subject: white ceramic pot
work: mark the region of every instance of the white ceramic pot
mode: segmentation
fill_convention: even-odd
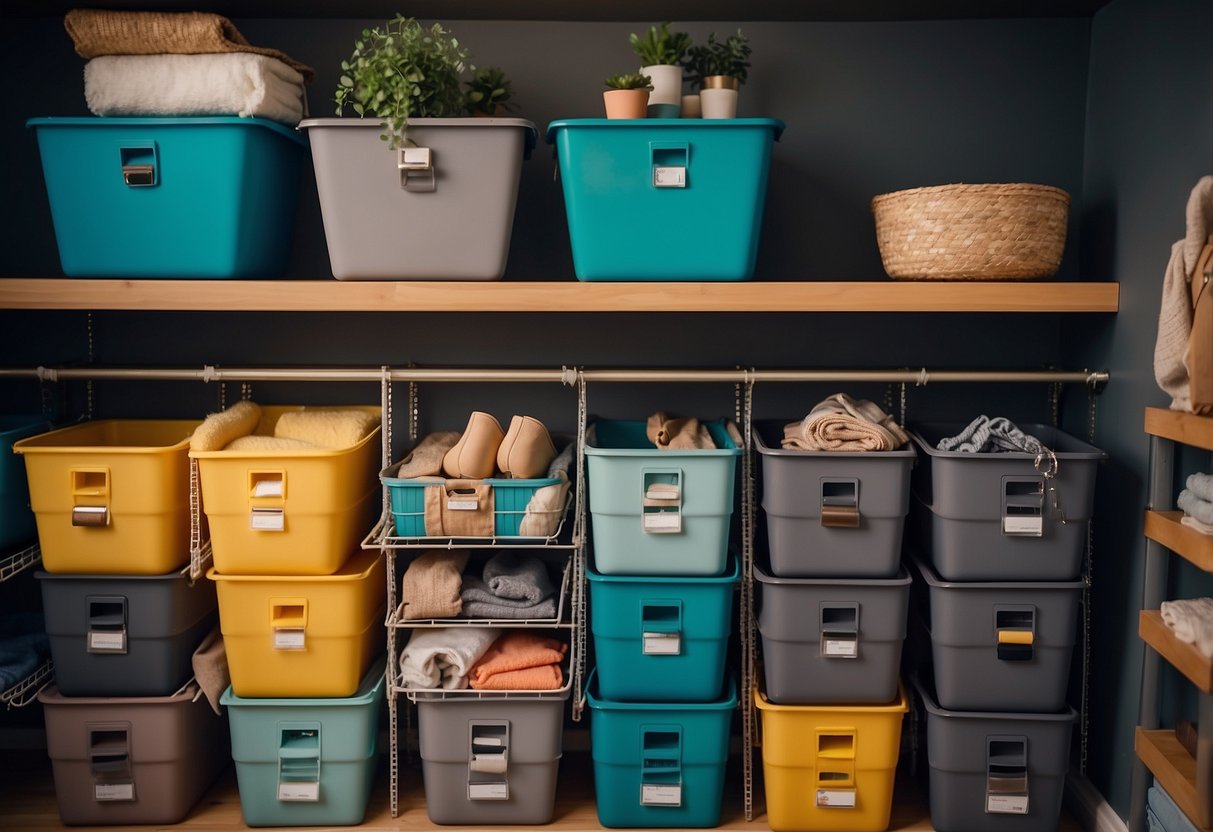
[[[712,89],[705,89],[700,92],[702,115],[703,119],[727,119],[736,117],[738,94],[738,90],[720,88]]]
[[[649,76],[653,87],[649,97],[648,116],[652,118],[678,118],[681,110],[682,76],[682,67],[677,65],[653,65],[640,68],[640,74]]]
[[[680,116],[683,118],[697,118],[701,117],[701,104],[699,94],[688,94],[681,97],[681,111]]]

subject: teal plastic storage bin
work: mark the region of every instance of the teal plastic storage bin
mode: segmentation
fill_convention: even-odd
[[[234,117],[116,118],[31,118],[26,124],[36,132],[63,273],[72,277],[186,278],[269,277],[283,272],[289,252],[301,166],[307,155],[307,143],[294,131],[270,120]]]
[[[547,141],[554,145],[559,164],[576,276],[581,280],[686,280],[707,281],[744,280],[752,276],[757,254],[772,146],[785,127],[776,119],[752,118],[719,120],[648,119],[630,120],[580,119],[554,121],[548,126]],[[630,236],[624,245],[617,236],[621,218],[645,218],[651,223],[646,233]]]
[[[622,703],[603,698],[596,692],[595,672],[590,673],[585,697],[590,710],[591,743],[598,819],[602,826],[613,828],[694,828],[713,827],[719,824],[731,722],[737,703],[736,686],[730,681],[726,697],[710,703]]]
[[[645,421],[597,420],[586,446],[590,509],[596,567],[601,574],[634,575],[715,576],[725,571],[732,511],[736,461],[741,452],[721,421],[706,422],[717,449],[697,450],[659,450],[647,439]]]
[[[19,544],[32,543],[36,536],[35,516],[31,510],[27,478],[23,458],[11,451],[14,442],[49,430],[51,426],[44,417],[32,415],[0,415],[0,550]]]
[[[618,701],[660,701],[705,702],[719,699],[723,689],[728,639],[736,624],[732,614],[734,590],[741,574],[735,555],[725,576],[706,578],[607,576],[587,567],[590,596],[590,623],[597,660],[598,692],[603,698]]]
[[[229,715],[232,745],[243,817],[248,826],[288,826],[355,825],[363,821],[377,765],[377,731],[384,698],[384,660],[379,660],[366,675],[352,698],[245,698],[235,695],[229,687],[220,698]]]

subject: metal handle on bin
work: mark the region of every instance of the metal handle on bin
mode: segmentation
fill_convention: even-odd
[[[685,189],[688,185],[688,176],[690,145],[685,142],[650,142],[650,151],[653,187],[657,189]]]
[[[821,602],[819,608],[820,634],[820,655],[826,658],[858,658],[859,620],[859,604],[855,602]]]
[[[821,495],[820,504],[820,523],[823,527],[838,528],[857,528],[861,525],[858,504],[859,479],[855,478],[823,478],[820,482]]]
[[[986,812],[992,814],[1027,814],[1029,807],[1027,736],[989,736],[987,740],[987,761]]]
[[[128,602],[125,596],[91,596],[85,596],[88,613],[88,627],[86,652],[98,654],[126,654],[128,650]]]
[[[469,738],[467,796],[469,800],[509,800],[509,774],[510,723],[506,721],[490,721],[470,720],[469,725]]]
[[[994,618],[997,658],[1003,661],[1031,661],[1034,656],[1035,628],[1036,609],[1032,605],[995,605],[994,610]]]
[[[401,188],[410,192],[434,192],[436,188],[436,172],[433,149],[426,147],[420,147],[409,141],[398,149],[397,167],[399,171]]]
[[[1023,477],[1003,476],[1001,483],[1002,513],[1002,533],[1007,536],[1038,537],[1043,536],[1043,523],[1045,492],[1044,480],[1040,477]]]
[[[120,162],[123,181],[126,186],[132,188],[152,187],[158,184],[158,174],[159,170],[157,148],[155,141],[126,143],[120,149]]]
[[[109,506],[111,489],[110,485],[111,481],[109,469],[103,467],[71,468],[70,477],[73,505],[71,520],[73,527],[107,527],[110,522]]]
[[[89,765],[94,785],[94,799],[99,802],[133,801],[135,797],[134,780],[130,762],[131,726],[128,722],[115,723],[86,723]]]
[[[816,730],[816,761],[815,803],[818,808],[840,809],[857,807],[857,788],[855,779],[856,731],[831,728]]]
[[[641,470],[641,512],[642,528],[645,533],[656,534],[675,534],[682,532],[682,509],[684,498],[684,479],[682,470],[677,468],[647,468]]]
[[[283,802],[315,802],[320,800],[321,736],[321,726],[319,722],[284,722],[279,724],[280,738],[278,753],[278,782],[277,799]]]
[[[677,725],[641,725],[641,805],[676,807],[682,805],[682,727]]]
[[[681,655],[682,613],[682,602],[678,600],[641,600],[642,655]]]

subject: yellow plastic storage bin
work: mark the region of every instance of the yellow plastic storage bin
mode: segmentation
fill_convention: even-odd
[[[377,551],[359,551],[331,576],[257,576],[221,574],[211,567],[207,577],[216,582],[220,621],[234,693],[240,697],[280,697],[336,698],[353,696],[370,664],[383,650],[386,588],[383,555]]]
[[[56,573],[163,575],[182,566],[189,558],[189,439],[199,422],[183,420],[96,420],[17,441],[12,450],[23,455],[45,571]]]
[[[833,832],[881,832],[889,827],[903,716],[909,708],[904,691],[899,687],[897,700],[886,706],[794,706],[771,704],[761,692],[755,690],[755,703],[762,715],[762,750],[768,824],[774,832],[826,830]]]
[[[203,510],[209,523],[215,568],[223,575],[332,575],[369,532],[383,505],[378,475],[381,465],[381,428],[377,428],[351,448],[280,451],[190,451],[190,457],[198,460]],[[275,423],[284,412],[305,410],[298,406],[263,406],[261,420],[254,435],[273,436]],[[360,406],[356,408],[380,416],[379,406]]]

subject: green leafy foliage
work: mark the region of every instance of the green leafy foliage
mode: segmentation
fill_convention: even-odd
[[[651,78],[646,75],[632,73],[626,74],[613,75],[605,79],[605,85],[609,88],[623,90],[645,89],[652,90]]]
[[[629,35],[629,42],[644,66],[655,65],[680,65],[691,45],[690,35],[685,32],[669,32],[669,23],[663,23],[659,26],[651,26],[644,36],[633,33]]]
[[[746,83],[752,50],[746,37],[739,28],[736,33],[718,41],[715,32],[710,34],[706,44],[693,46],[688,49],[683,65],[691,79],[696,82],[711,76],[728,76],[737,78],[740,83]]]
[[[466,102],[467,110],[471,113],[495,114],[499,106],[508,108],[508,102],[512,93],[510,81],[499,66],[477,69],[472,78],[467,84]]]
[[[339,117],[347,105],[359,116],[373,115],[383,120],[385,131],[381,137],[395,150],[403,141],[409,118],[461,116],[465,113],[465,98],[459,77],[470,65],[468,52],[450,32],[437,23],[426,29],[415,19],[398,14],[383,26],[363,30],[349,59],[341,63],[342,72],[334,99]]]

